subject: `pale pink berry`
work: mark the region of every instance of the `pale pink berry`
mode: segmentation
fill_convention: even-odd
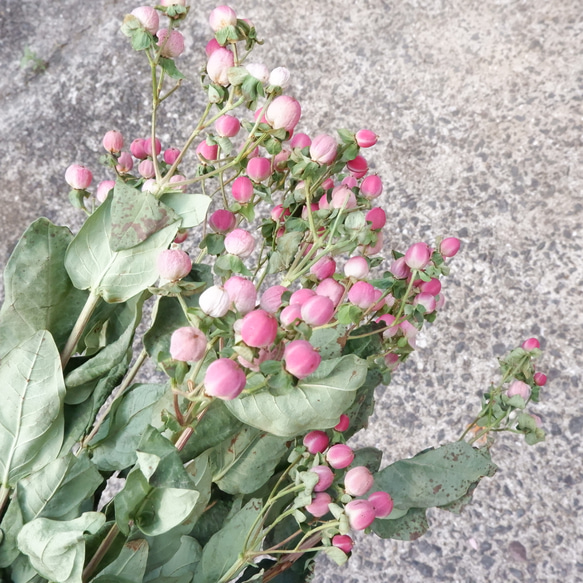
[[[209,16],[209,23],[212,30],[216,32],[228,26],[235,26],[237,23],[237,16],[235,11],[227,5],[221,5],[212,10]]]
[[[222,47],[215,38],[213,38],[206,44],[205,49],[205,51],[208,58],[211,54]]]
[[[165,163],[171,165],[177,160],[180,154],[180,150],[177,148],[171,147],[173,148],[169,148],[164,151],[163,158]]]
[[[540,342],[535,338],[529,338],[523,342],[521,346],[524,350],[529,351],[540,348]]]
[[[262,63],[246,63],[244,67],[248,72],[251,76],[259,81],[263,84],[267,83],[269,79],[270,73],[269,69]]]
[[[275,129],[284,129],[288,132],[292,132],[296,126],[301,115],[301,107],[298,101],[291,97],[286,95],[282,95],[275,98],[268,107],[265,113],[266,122]]]
[[[374,509],[376,518],[384,518],[388,516],[391,512],[393,508],[393,501],[391,497],[387,492],[381,491],[371,493],[368,497],[368,500],[372,505]]]
[[[384,236],[381,230],[376,232],[376,242],[361,247],[361,251],[364,255],[371,256],[382,251],[383,247]]]
[[[337,534],[332,539],[332,545],[338,548],[347,554],[350,553],[353,547],[353,540],[349,535],[345,535]]]
[[[322,188],[325,190],[330,190],[334,188],[334,183],[333,179],[329,177],[330,178],[328,178],[322,182]]]
[[[252,181],[248,177],[244,176],[240,176],[234,180],[231,186],[231,190],[233,198],[239,202],[244,204],[249,202],[253,198],[254,188]]]
[[[301,218],[307,221],[309,216],[308,210],[308,206],[307,205],[303,205],[301,213]],[[311,203],[309,208],[310,208],[312,212],[319,210],[318,204],[316,203]],[[304,185],[305,184],[302,184],[302,189]]]
[[[219,209],[214,211],[209,218],[209,224],[212,229],[216,232],[221,233],[226,233],[234,228],[236,224],[236,219],[235,215],[231,212],[227,210],[223,209]]]
[[[361,496],[367,493],[374,483],[374,479],[369,469],[364,466],[356,466],[356,467],[349,469],[344,478],[345,489],[348,494],[352,496]]]
[[[328,435],[324,432],[319,430],[314,430],[305,435],[303,439],[303,444],[311,454],[322,453],[326,450],[329,444],[329,439]]]
[[[348,467],[354,459],[354,452],[347,444],[336,444],[331,447],[326,454],[326,459],[331,466],[336,469],[342,469]]]
[[[346,185],[349,189],[353,189],[358,183],[357,179],[352,176],[347,176],[342,180],[341,184]]]
[[[285,368],[288,372],[299,379],[302,379],[314,373],[320,364],[321,358],[319,354],[308,341],[299,339],[291,341],[286,345],[284,354]]]
[[[160,277],[165,280],[173,282],[181,279],[190,273],[192,266],[192,261],[186,252],[178,249],[166,249],[159,254],[157,260],[157,267]]]
[[[357,178],[362,178],[369,170],[367,161],[362,155],[358,155],[352,160],[347,162],[346,166],[349,171],[353,177]]]
[[[313,467],[308,470],[318,475],[319,480],[314,489],[315,492],[321,492],[327,490],[332,484],[334,480],[334,474],[331,469],[327,466],[323,465],[318,465]]]
[[[176,174],[170,178],[169,183],[173,185],[173,189],[178,191],[185,192],[186,192],[187,187],[188,186],[184,184],[178,185],[177,184],[185,181],[186,177],[182,175]]]
[[[248,162],[246,172],[250,179],[257,183],[262,182],[271,176],[272,173],[271,162],[268,158],[262,157],[253,157]]]
[[[196,362],[201,360],[205,356],[207,345],[207,339],[203,332],[196,328],[188,326],[179,328],[172,333],[170,341],[170,355],[174,360],[186,362]]]
[[[544,373],[540,372],[538,372],[534,374],[534,381],[537,386],[543,386],[545,385],[547,381],[547,377]]]
[[[174,243],[179,244],[183,243],[188,237],[189,233],[187,229],[180,229],[177,234],[173,241]]]
[[[300,304],[295,303],[285,307],[281,312],[280,317],[280,321],[283,327],[287,328],[300,322],[302,319],[301,307]]]
[[[419,288],[421,292],[428,293],[434,296],[436,296],[440,293],[442,285],[438,278],[431,278],[431,280],[427,282],[422,280],[419,281],[419,283],[415,282],[415,285]]]
[[[72,164],[67,169],[65,173],[65,180],[70,187],[75,190],[86,190],[90,185],[93,178],[92,172],[84,166],[76,164]]]
[[[521,397],[526,401],[530,397],[531,391],[529,385],[524,382],[518,380],[514,380],[508,388],[507,393],[508,397],[516,396],[517,395]]]
[[[413,301],[413,305],[422,305],[425,309],[425,313],[428,314],[432,313],[435,309],[436,305],[436,301],[434,296],[426,292],[422,292],[415,296]]]
[[[305,509],[311,514],[316,517],[319,518],[327,514],[329,510],[329,505],[332,501],[331,497],[328,493],[324,492],[319,492],[315,494],[314,498],[310,504],[306,505]]]
[[[379,197],[383,190],[383,185],[381,179],[376,175],[370,175],[364,178],[360,186],[360,194],[369,200]]]
[[[335,273],[336,267],[336,263],[333,258],[328,256],[324,256],[318,260],[315,264],[311,266],[310,271],[311,274],[315,275],[318,280],[322,280],[331,277]]]
[[[225,87],[229,85],[228,73],[230,68],[234,66],[234,55],[228,48],[220,47],[212,52],[208,59],[206,68],[208,75],[212,82]]]
[[[339,432],[343,432],[345,431],[349,428],[350,422],[349,418],[347,415],[343,414],[340,417],[339,423],[333,429]]]
[[[317,295],[321,296],[325,296],[331,300],[334,306],[337,306],[340,302],[345,293],[345,289],[343,285],[332,278],[327,278],[322,280],[315,289]]]
[[[122,150],[124,141],[122,134],[118,131],[114,130],[110,130],[103,136],[102,144],[105,150],[111,153],[118,153]]]
[[[134,9],[131,13],[135,18],[137,18],[143,28],[150,33],[154,35],[158,31],[159,25],[159,16],[157,11],[153,7],[149,6],[142,6]]]
[[[255,246],[255,239],[249,232],[243,229],[235,229],[226,235],[224,243],[227,253],[243,258],[249,257],[253,253]]]
[[[155,169],[152,161],[148,159],[144,159],[146,160],[142,160],[138,166],[138,171],[141,176],[147,179],[154,178],[155,174]]]
[[[320,134],[314,138],[310,146],[310,156],[313,161],[321,165],[330,165],[335,160],[337,151],[337,143],[334,137],[327,134]]]
[[[335,309],[334,303],[327,297],[319,295],[315,295],[304,303],[301,307],[301,317],[304,322],[311,326],[321,326],[327,324],[333,317]]]
[[[437,296],[436,297],[436,310],[441,310],[443,307],[445,303],[445,297],[443,293],[441,293]]]
[[[239,131],[241,126],[240,121],[236,117],[229,115],[225,114],[216,120],[215,125],[215,129],[217,133],[220,137],[232,137],[236,136]]]
[[[298,148],[302,149],[306,147],[310,147],[312,143],[311,138],[307,134],[299,132],[299,133],[294,134],[290,141],[290,146],[293,150],[293,148]]]
[[[164,57],[171,58],[175,58],[181,55],[185,48],[183,35],[177,30],[160,29],[157,33],[158,41],[158,45],[161,49],[160,54]]]
[[[218,145],[214,144],[208,144],[205,139],[196,147],[196,153],[203,164],[206,164],[207,161],[215,161],[218,156]]]
[[[290,305],[296,304],[303,305],[307,300],[316,295],[316,293],[314,290],[307,288],[301,288],[292,294],[289,301]]]
[[[398,279],[407,279],[411,273],[410,269],[405,262],[405,257],[400,257],[391,263],[391,265],[389,269],[392,274]]]
[[[144,139],[143,143],[143,147],[145,152],[147,156],[153,157],[159,155],[161,151],[161,141],[157,138],[154,139],[154,148],[152,148],[152,142],[151,138],[147,138],[149,139]]]
[[[416,348],[416,337],[418,330],[413,324],[406,320],[399,325],[400,330],[403,334],[403,336],[407,339],[408,343],[412,348]]]
[[[133,140],[130,146],[130,151],[134,157],[141,160],[145,159],[148,155],[145,149],[145,142],[147,141],[141,138],[136,138],[138,139]]]
[[[104,202],[107,197],[109,193],[115,186],[115,181],[111,180],[104,180],[98,184],[95,195],[99,202]]]
[[[282,304],[281,298],[283,293],[287,291],[286,287],[279,285],[275,285],[266,289],[261,296],[260,303],[260,307],[267,312],[274,313],[278,311]]]
[[[348,299],[351,303],[360,308],[365,310],[374,305],[377,298],[375,296],[375,288],[370,283],[363,281],[357,281],[350,289],[348,293]]]
[[[369,501],[360,499],[350,501],[345,507],[345,512],[348,518],[351,528],[355,530],[364,530],[370,526],[376,517],[374,507]]]
[[[205,394],[216,397],[223,400],[232,400],[239,396],[245,387],[246,381],[246,375],[236,362],[227,358],[220,358],[211,363],[207,369],[204,378]]]
[[[454,237],[450,237],[442,240],[439,246],[439,250],[443,257],[452,257],[456,255],[459,250],[460,246],[460,240]]]
[[[243,341],[250,347],[267,347],[273,343],[277,335],[278,325],[277,319],[271,314],[261,309],[256,309],[246,314],[243,319],[240,333]]]
[[[371,222],[371,230],[379,230],[383,228],[386,223],[386,214],[384,210],[379,207],[375,207],[368,211],[365,217],[366,221]]]
[[[231,302],[228,292],[222,286],[213,285],[202,292],[199,298],[199,306],[202,311],[209,316],[217,318],[225,316],[229,310]]]
[[[398,367],[400,363],[400,359],[398,354],[393,353],[387,353],[384,358],[385,364],[390,371],[395,371]]]
[[[133,158],[129,152],[122,152],[119,156],[117,160],[116,168],[118,172],[123,174],[128,173],[132,170],[133,166]]]
[[[424,242],[420,242],[412,245],[405,254],[404,258],[405,262],[410,269],[421,270],[427,266],[431,258],[430,248]]]
[[[288,87],[290,80],[290,72],[287,68],[283,67],[277,67],[270,72],[268,81],[269,85],[274,86],[280,87],[284,89]]]
[[[344,273],[346,277],[358,279],[362,279],[368,276],[369,270],[369,266],[368,262],[364,257],[360,256],[354,256],[347,261],[344,266]]]
[[[162,6],[166,7],[173,6],[186,6],[186,0],[160,0],[159,4]]]
[[[356,142],[360,148],[367,148],[372,146],[376,144],[377,140],[377,135],[370,130],[364,129],[360,129],[355,135]]]
[[[357,205],[356,197],[353,191],[349,189],[346,185],[341,185],[333,188],[330,204],[331,208],[338,209],[342,208],[347,209],[354,209]]]
[[[291,152],[288,148],[284,148],[277,154],[272,158],[272,169],[279,171],[284,171],[287,167],[287,162],[291,156]]]
[[[383,331],[383,338],[387,339],[395,336],[399,330],[398,326],[394,324],[396,320],[395,316],[391,314],[386,314],[379,317],[376,321],[388,327],[389,328]]]
[[[159,188],[158,184],[154,178],[152,178],[145,180],[140,189],[144,192],[153,193],[157,193],[159,189]]]
[[[245,278],[235,275],[229,278],[224,284],[225,289],[229,295],[233,306],[240,314],[244,315],[250,312],[255,308],[257,297],[257,293],[254,283]]]

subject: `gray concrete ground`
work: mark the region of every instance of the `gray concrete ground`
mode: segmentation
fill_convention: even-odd
[[[509,436],[500,438],[493,455],[501,470],[479,486],[473,504],[460,516],[431,512],[431,531],[413,544],[361,537],[348,565],[340,568],[321,560],[316,583],[463,581],[583,582],[582,460],[583,410],[581,399],[583,270],[581,258],[583,163],[583,20],[580,0],[364,0],[358,1],[242,0],[231,3],[241,15],[251,18],[266,42],[256,55],[270,67],[285,65],[293,72],[291,93],[303,103],[302,130],[309,133],[366,127],[380,134],[380,142],[368,157],[387,185],[383,200],[390,219],[385,233],[389,246],[402,249],[421,239],[431,242],[438,235],[456,235],[464,244],[444,288],[449,304],[424,338],[419,352],[397,375],[393,385],[379,394],[378,409],[367,435],[359,441],[386,449],[386,463],[457,437],[477,406],[479,393],[496,377],[496,357],[531,335],[540,337],[545,353],[540,366],[550,374],[539,411],[549,435],[547,441],[532,448]],[[128,0],[76,1],[0,0],[0,47],[3,69],[0,81],[0,157],[2,161],[0,263],[4,264],[20,233],[39,213],[77,228],[81,219],[67,204],[64,169],[74,160],[92,166],[98,180],[106,177],[96,164],[104,131],[119,128],[129,140],[147,133],[147,73],[118,30],[122,16],[137,5]],[[169,104],[161,137],[166,145],[179,145],[202,106],[196,78],[209,30],[204,21],[213,4],[204,0],[194,3],[195,21],[186,31],[189,52],[179,62],[193,80]],[[48,64],[44,73],[18,64],[27,47]]]

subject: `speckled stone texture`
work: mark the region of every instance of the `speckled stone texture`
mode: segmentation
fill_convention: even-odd
[[[422,336],[418,353],[396,374],[392,387],[379,391],[377,410],[368,432],[357,442],[385,449],[385,464],[457,437],[478,407],[480,391],[496,378],[496,358],[531,335],[539,337],[546,352],[539,366],[550,375],[541,404],[536,407],[549,434],[546,442],[531,448],[512,436],[501,437],[492,452],[499,474],[480,483],[471,506],[460,516],[430,511],[430,533],[413,543],[403,543],[362,536],[345,568],[320,560],[315,583],[450,581],[466,583],[490,581],[583,582],[582,456],[583,410],[581,403],[583,269],[581,259],[583,164],[583,22],[580,0],[447,0],[373,1],[243,0],[231,3],[240,15],[250,17],[266,42],[254,57],[271,67],[285,65],[293,72],[290,92],[303,103],[301,130],[309,133],[366,127],[380,134],[379,144],[366,156],[387,184],[382,201],[388,213],[387,245],[402,250],[414,242],[448,234],[462,238],[463,247],[443,288],[449,302],[435,324]],[[81,217],[67,205],[63,170],[74,160],[94,167],[97,181],[107,177],[97,164],[103,132],[119,128],[129,141],[148,132],[147,70],[118,30],[122,17],[138,4],[125,0],[92,2],[0,0],[1,75],[0,80],[0,157],[2,161],[0,262],[4,264],[21,231],[39,214],[77,229]],[[178,145],[185,137],[202,104],[196,73],[204,64],[202,47],[211,34],[204,21],[213,4],[205,0],[194,3],[195,21],[186,31],[189,52],[178,62],[193,81],[168,102],[160,135],[165,145]],[[18,65],[26,46],[49,64],[43,73]]]

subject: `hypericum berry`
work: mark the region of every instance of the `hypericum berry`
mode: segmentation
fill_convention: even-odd
[[[231,186],[231,190],[233,198],[239,202],[244,204],[248,202],[252,199],[254,191],[254,187],[251,179],[245,176],[240,176],[234,180]]]
[[[237,16],[235,11],[227,5],[221,5],[212,10],[209,16],[209,23],[212,30],[216,32],[228,26],[235,26],[237,23]]]
[[[280,316],[280,322],[283,327],[287,328],[298,323],[302,320],[301,308],[300,304],[295,303],[287,306],[281,311]]]
[[[311,266],[310,273],[316,276],[318,280],[322,280],[331,277],[335,273],[336,267],[336,262],[332,257],[328,256],[324,256],[318,260],[315,264]]]
[[[98,184],[95,195],[99,202],[104,202],[107,197],[109,193],[115,186],[115,181],[111,180],[104,180]]]
[[[347,554],[350,553],[353,547],[353,542],[352,538],[348,535],[344,535],[336,534],[332,539],[332,545],[338,548]]]
[[[392,274],[398,279],[407,279],[411,273],[411,270],[405,262],[405,257],[400,257],[391,263],[391,265],[389,269]]]
[[[152,157],[159,155],[162,147],[161,142],[158,138],[155,138],[154,143],[154,150],[152,147],[152,142],[151,137],[143,140],[143,147],[145,152],[147,156]]]
[[[234,66],[234,55],[228,48],[221,47],[212,52],[208,59],[206,68],[208,75],[212,82],[225,87],[229,85],[228,72],[230,68]]]
[[[272,313],[274,313],[278,311],[282,304],[281,298],[283,293],[287,291],[286,287],[279,285],[275,285],[266,289],[261,296],[260,303],[260,307],[266,311]]]
[[[268,107],[265,113],[266,122],[275,129],[284,129],[288,132],[292,132],[296,126],[301,115],[301,107],[298,101],[291,97],[286,95],[282,95],[275,98]]]
[[[344,266],[344,273],[347,277],[357,279],[361,279],[366,278],[370,270],[368,262],[364,257],[360,256],[354,256],[349,259]]]
[[[150,33],[154,35],[158,31],[159,25],[159,18],[158,13],[153,7],[149,6],[142,6],[134,9],[130,13],[136,18],[137,18],[143,28]]]
[[[326,450],[329,444],[329,439],[328,435],[324,432],[319,430],[314,430],[305,435],[303,439],[303,444],[311,454],[322,453]]]
[[[388,329],[383,331],[383,338],[390,338],[396,335],[399,330],[399,326],[393,324],[396,320],[395,316],[390,314],[386,314],[379,317],[376,321],[377,322],[389,327]]]
[[[377,135],[370,130],[364,129],[360,129],[355,135],[356,142],[360,148],[367,148],[372,146],[376,144],[377,140]]]
[[[521,397],[526,401],[530,397],[531,391],[530,386],[524,382],[517,380],[512,382],[507,391],[507,396],[510,397],[517,395]]]
[[[221,358],[211,363],[207,369],[203,381],[205,390],[205,394],[216,397],[223,400],[231,400],[237,397],[244,390],[246,382],[246,375],[236,362],[227,358]]]
[[[247,63],[243,66],[248,72],[251,76],[259,81],[263,84],[265,84],[269,81],[270,72],[266,65],[262,63]]]
[[[372,230],[379,230],[383,228],[386,223],[386,214],[384,210],[380,207],[376,207],[369,210],[365,216],[365,220],[371,222],[371,226]]]
[[[215,38],[213,38],[206,44],[205,49],[205,51],[208,58],[211,54],[222,47]]]
[[[393,353],[389,353],[385,355],[384,360],[387,367],[390,371],[395,371],[398,367],[400,363],[400,359],[398,354]]]
[[[210,226],[215,232],[222,233],[226,233],[234,228],[236,224],[236,219],[235,215],[231,212],[227,210],[223,209],[218,209],[212,213],[208,220]]]
[[[431,257],[429,246],[422,242],[411,245],[405,254],[404,258],[405,262],[410,269],[421,270],[425,268],[430,261]]]
[[[257,293],[254,283],[245,278],[235,275],[229,278],[224,284],[224,287],[227,292],[236,311],[243,315],[244,315],[252,311],[255,307],[257,297]]]
[[[110,130],[103,136],[102,144],[105,150],[111,153],[118,153],[122,150],[124,141],[122,134],[118,131],[114,130]]]
[[[351,288],[348,293],[348,300],[353,304],[365,310],[374,305],[377,298],[375,296],[375,288],[370,283],[363,281],[357,281]]]
[[[241,126],[240,121],[236,117],[229,115],[225,114],[216,120],[215,125],[215,129],[217,133],[220,137],[232,137],[236,136],[239,131]]]
[[[170,355],[174,360],[186,362],[196,362],[201,360],[205,356],[207,345],[207,339],[203,332],[194,327],[188,326],[179,328],[172,333],[170,341]]]
[[[151,194],[157,193],[159,189],[159,185],[158,184],[154,178],[152,178],[145,180],[140,189],[144,192],[153,193]]]
[[[224,243],[226,251],[233,255],[244,258],[248,257],[253,253],[255,246],[255,240],[251,234],[243,229],[235,229],[226,235]]]
[[[180,229],[176,235],[176,236],[173,241],[174,243],[178,244],[182,243],[188,238],[189,232],[187,229]]]
[[[161,48],[160,54],[164,57],[171,58],[175,58],[181,55],[185,47],[183,34],[176,30],[167,31],[169,29],[160,29],[157,33],[158,41],[157,45]]]
[[[311,326],[321,326],[327,324],[332,318],[334,314],[335,308],[334,304],[330,298],[319,295],[315,295],[305,302],[301,307],[301,317],[304,322]]]
[[[391,512],[393,508],[393,501],[391,497],[387,492],[381,491],[371,493],[368,497],[368,500],[372,505],[374,509],[376,518],[384,518],[388,516]]]
[[[288,87],[290,80],[290,72],[287,68],[283,67],[277,67],[272,70],[269,76],[268,80],[268,84],[272,86],[280,87],[284,89]]]
[[[535,338],[529,338],[523,342],[521,346],[524,350],[529,351],[540,348],[540,342]]]
[[[327,490],[332,484],[334,480],[334,474],[331,469],[327,466],[323,465],[318,465],[313,467],[308,470],[318,475],[319,480],[314,489],[315,492],[321,492]]]
[[[196,153],[203,164],[206,164],[207,161],[215,161],[218,156],[218,145],[214,144],[208,144],[205,139],[196,147]]]
[[[288,372],[297,378],[302,379],[310,375],[316,371],[321,361],[320,355],[308,341],[299,339],[291,341],[286,345],[284,354],[285,368]]]
[[[383,247],[384,236],[382,231],[376,231],[376,241],[368,245],[361,246],[361,253],[367,256],[371,256],[382,251]]]
[[[330,206],[335,209],[341,209],[339,208],[350,209],[355,208],[357,204],[356,197],[353,191],[349,189],[346,185],[341,185],[334,188],[332,192],[332,198],[331,196]]]
[[[121,174],[129,173],[133,167],[133,158],[129,152],[122,152],[118,157],[116,166],[116,170]]]
[[[416,348],[416,336],[419,330],[410,322],[406,320],[399,325],[399,328],[403,335],[407,340],[409,344],[412,348]]]
[[[379,197],[383,190],[383,185],[381,179],[376,175],[370,175],[365,177],[360,186],[360,194],[369,200]]]
[[[534,381],[537,386],[543,386],[545,385],[547,381],[547,377],[544,373],[540,372],[538,372],[534,374]]]
[[[146,160],[142,160],[138,166],[138,171],[141,176],[146,179],[154,178],[155,174],[155,169],[152,161],[148,159],[144,159]]]
[[[228,292],[222,287],[214,285],[202,292],[199,298],[199,307],[205,314],[216,318],[224,316],[229,310],[231,302]]]
[[[413,305],[422,305],[425,309],[425,313],[428,314],[432,313],[435,309],[436,305],[436,301],[434,296],[426,292],[422,292],[415,296],[413,301]]]
[[[310,147],[312,143],[311,138],[307,134],[299,132],[299,133],[294,134],[289,143],[291,148],[298,148],[302,149],[306,147]]]
[[[343,414],[340,416],[340,420],[339,423],[333,429],[339,432],[342,432],[346,431],[349,427],[350,423],[349,417],[347,415]]]
[[[452,257],[456,255],[459,250],[460,246],[460,240],[454,237],[450,237],[442,240],[439,246],[439,250],[443,257]]]
[[[368,171],[368,164],[366,160],[363,156],[359,154],[352,160],[347,162],[346,167],[350,172],[352,176],[358,179],[364,176]]]
[[[248,162],[246,172],[250,179],[257,183],[262,182],[271,176],[272,173],[271,162],[268,158],[262,157],[253,157]]]
[[[287,162],[291,156],[291,152],[288,148],[284,148],[277,154],[272,158],[272,167],[274,171],[284,171],[287,166]]]
[[[337,151],[337,143],[334,137],[327,134],[320,134],[313,139],[310,148],[310,156],[313,161],[321,165],[330,165],[335,160]]]
[[[93,178],[92,172],[84,166],[76,164],[72,164],[67,169],[65,173],[65,180],[70,187],[75,190],[86,190],[90,185]]]
[[[342,469],[348,467],[354,459],[354,452],[348,445],[342,444],[336,444],[331,447],[326,454],[326,459],[331,466],[336,469]]]
[[[278,326],[277,319],[271,314],[261,309],[256,309],[246,314],[243,319],[240,333],[243,340],[249,347],[266,347],[272,344],[277,336]]]
[[[165,150],[164,153],[163,158],[165,163],[171,165],[177,160],[180,154],[180,150],[177,148],[172,147]]]
[[[186,252],[178,249],[166,249],[159,254],[157,260],[157,268],[161,278],[168,281],[174,282],[180,280],[190,273],[192,266],[192,261]]]
[[[344,286],[332,278],[327,278],[322,280],[315,289],[317,295],[322,296],[329,298],[332,302],[334,306],[337,306],[340,302],[345,292]]]
[[[186,0],[160,0],[160,5],[166,7],[178,5],[179,6],[186,6]]]
[[[147,141],[141,138],[136,138],[138,139],[133,140],[130,146],[130,151],[132,155],[136,158],[141,160],[146,159],[148,155],[145,149],[145,142]]]
[[[348,518],[351,528],[355,530],[364,530],[370,526],[376,517],[375,515],[375,511],[372,504],[366,500],[358,499],[350,501],[345,507],[345,512]]]
[[[345,492],[352,496],[361,496],[367,493],[374,483],[374,479],[369,469],[364,466],[356,466],[356,467],[349,469],[344,478]]]
[[[329,505],[332,501],[331,497],[328,493],[324,492],[319,492],[315,494],[314,498],[310,504],[306,505],[305,509],[311,514],[316,517],[319,518],[323,516],[328,513],[329,509]]]
[[[428,282],[420,280],[418,284],[415,281],[415,285],[419,288],[421,292],[428,293],[436,297],[441,291],[442,286],[440,281],[436,278],[432,278]]]

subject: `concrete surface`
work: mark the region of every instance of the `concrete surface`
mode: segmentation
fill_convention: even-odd
[[[367,156],[387,185],[383,203],[388,212],[387,246],[404,249],[411,243],[444,235],[460,236],[464,246],[444,287],[449,304],[424,338],[419,352],[398,374],[393,385],[379,395],[377,413],[363,442],[386,449],[385,463],[457,437],[478,404],[478,394],[495,378],[497,357],[529,336],[538,335],[546,352],[539,366],[550,374],[538,410],[548,432],[547,441],[532,448],[509,436],[501,438],[493,451],[500,473],[479,486],[473,504],[459,517],[440,512],[430,513],[431,531],[415,543],[402,543],[361,536],[351,561],[342,569],[321,560],[316,583],[353,583],[439,581],[472,582],[583,582],[581,349],[583,161],[583,20],[580,0],[414,0],[372,1],[243,0],[231,3],[241,15],[251,18],[266,43],[256,55],[270,67],[285,65],[293,72],[291,93],[301,101],[304,111],[300,128],[308,133],[368,127],[380,134],[379,145]],[[2,161],[0,263],[4,264],[20,233],[39,213],[77,228],[81,218],[67,204],[64,169],[74,160],[94,167],[97,181],[106,177],[97,164],[103,132],[119,128],[129,141],[147,133],[147,75],[140,58],[131,52],[118,27],[123,16],[138,4],[126,0],[78,1],[0,0],[0,47],[3,70],[0,80],[0,157]],[[180,59],[181,68],[194,79],[169,104],[161,136],[165,145],[179,145],[196,113],[202,110],[196,72],[203,66],[203,46],[210,35],[204,19],[214,4],[204,0],[194,3],[195,21],[186,31],[189,52]],[[26,46],[49,64],[43,73],[18,65]]]

